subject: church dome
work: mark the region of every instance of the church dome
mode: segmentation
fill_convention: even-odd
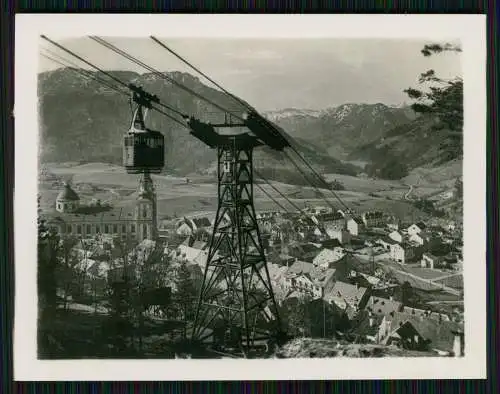
[[[57,196],[57,200],[75,201],[79,201],[80,199],[76,192],[74,191],[68,183],[65,183],[64,188]]]

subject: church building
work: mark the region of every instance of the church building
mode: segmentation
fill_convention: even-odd
[[[154,240],[157,236],[157,222],[156,195],[150,177],[145,177],[141,181],[137,199],[128,206],[121,207],[101,206],[101,204],[82,204],[79,196],[68,183],[64,183],[64,188],[58,195],[55,202],[55,211],[43,215],[47,220],[47,224],[57,229],[59,234],[69,236],[75,236],[79,238],[92,238],[99,235],[117,236],[123,239],[130,238],[140,241],[147,239]]]

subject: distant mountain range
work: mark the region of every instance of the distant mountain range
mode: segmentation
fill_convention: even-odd
[[[42,162],[64,162],[69,161],[122,163],[122,135],[130,128],[131,109],[128,97],[100,84],[96,81],[82,76],[71,69],[60,69],[39,74],[38,87],[41,143],[40,156]],[[147,121],[150,128],[164,132],[166,145],[166,172],[184,175],[196,172],[204,172],[212,166],[216,159],[216,153],[190,134],[188,130],[166,117],[153,111]],[[147,91],[157,95],[163,103],[205,121],[220,122],[224,119],[223,113],[204,101],[186,92],[165,79],[153,74],[139,74],[132,72],[115,71],[110,73],[127,83],[131,82],[144,87]],[[319,171],[355,174],[360,170],[352,165],[343,163],[307,140],[297,137],[298,149]],[[174,72],[168,73],[170,77],[232,112],[242,114],[244,110],[243,106],[219,91],[202,84],[198,78],[186,73]],[[278,177],[296,173],[294,167],[279,154],[267,148],[260,148],[255,155],[255,165]],[[100,78],[108,78],[101,74],[97,73]]]
[[[446,161],[437,147],[446,142],[448,132],[432,130],[432,120],[424,117],[417,117],[409,107],[393,107],[382,104],[363,104],[349,103],[337,107],[320,110],[291,108],[263,113],[267,118],[281,127],[296,141],[298,149],[318,171],[331,173],[356,174],[365,170],[348,162],[361,161],[381,164],[390,156],[393,160],[403,160],[409,169],[428,163]],[[38,82],[41,144],[40,157],[42,162],[63,162],[68,161],[121,163],[123,134],[130,127],[131,113],[129,98],[77,73],[71,69],[60,69],[39,74]],[[215,152],[196,139],[184,128],[161,114],[152,112],[148,121],[151,128],[163,131],[166,143],[166,172],[186,175],[195,172],[205,172],[214,168]],[[219,122],[223,120],[223,113],[209,104],[179,88],[170,82],[153,74],[143,74],[121,71],[114,71],[110,73],[127,83],[132,82],[159,96],[162,102],[205,121]],[[305,181],[291,175],[297,173],[292,164],[284,159],[283,155],[266,148],[260,148],[255,155],[255,166],[268,176],[298,184]],[[167,73],[170,77],[232,112],[241,114],[245,110],[243,106],[221,92],[205,85],[197,78],[187,73],[173,72]],[[107,78],[97,72],[100,78]]]
[[[276,111],[267,113],[268,118],[281,126],[293,136],[302,138],[317,146],[327,150],[330,155],[342,159],[347,159],[350,153],[359,147],[377,140],[391,129],[409,123],[416,118],[411,109],[390,107],[381,103],[373,104],[359,104],[349,103],[320,111],[287,109],[282,111]]]

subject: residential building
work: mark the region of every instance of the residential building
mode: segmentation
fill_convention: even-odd
[[[382,332],[382,343],[386,345],[397,345],[403,348],[411,350],[428,351],[433,351],[440,355],[454,355],[454,349],[462,347],[456,345],[457,340],[456,337],[460,337],[459,333],[463,332],[463,328],[461,324],[453,322],[441,321],[442,322],[420,316],[409,315],[403,312],[395,313],[393,317],[387,317]]]
[[[334,281],[334,270],[318,268],[309,263],[301,261],[297,261],[290,267],[289,267],[282,277],[284,280],[284,288],[289,292],[297,292],[302,294],[311,296],[313,299],[322,298],[325,292],[329,290],[332,286]]]
[[[384,316],[396,313],[397,312],[401,312],[403,309],[403,303],[393,300],[392,297],[388,299],[380,297],[371,296],[368,301],[366,305],[365,309],[375,315],[380,316]]]
[[[404,306],[402,312],[406,313],[406,314],[419,317],[423,317],[433,319],[439,321],[450,321],[450,319],[448,315],[442,313],[434,312],[430,310],[425,310],[411,307],[407,306]]]
[[[209,229],[211,227],[211,223],[209,219],[205,217],[197,218],[187,218],[185,217],[177,223],[177,227],[176,231],[178,235],[194,235],[197,231]]]
[[[362,214],[362,219],[366,227],[382,227],[385,223],[385,217],[383,212],[379,211],[369,211],[371,212],[366,212]]]
[[[400,220],[398,219],[399,218],[393,217],[388,220],[387,225],[388,229],[394,231],[398,231],[400,228]]]
[[[320,253],[313,259],[313,265],[317,267],[328,268],[330,264],[340,260],[345,254],[345,250],[341,247],[335,247],[332,249],[326,248],[322,249]]]
[[[351,322],[350,326],[353,327],[351,334],[357,336],[357,341],[362,342],[380,343],[380,337],[379,335],[380,327],[385,317],[380,315],[375,315],[365,310],[361,310],[355,317]]]
[[[337,239],[342,244],[349,244],[351,240],[351,233],[345,229],[331,226],[326,226],[325,229],[326,233],[330,239]]]
[[[391,259],[397,262],[403,264],[407,264],[408,260],[412,259],[416,256],[416,252],[415,248],[407,244],[402,244],[394,243],[390,248],[390,255]]]
[[[428,268],[432,269],[437,268],[444,259],[444,257],[442,256],[436,256],[430,253],[424,253],[422,256],[421,263],[421,267],[424,268]]]
[[[354,236],[358,236],[363,230],[364,232],[364,223],[362,218],[358,216],[349,217],[346,223],[347,230]]]
[[[418,222],[411,225],[407,228],[407,232],[408,236],[411,236],[419,233],[425,230],[426,229],[426,225],[422,222]]]
[[[394,230],[387,236],[390,238],[395,241],[399,243],[403,242],[403,236],[398,230]]]
[[[340,309],[345,310],[351,308],[358,311],[364,308],[369,297],[369,292],[367,288],[354,285],[340,281],[336,281],[331,291],[325,294],[324,298],[328,303],[337,305]]]
[[[384,236],[376,241],[376,245],[377,244],[383,247],[386,252],[390,252],[393,245],[397,244],[399,242],[387,236]]]
[[[346,226],[346,220],[342,214],[341,212],[335,211],[337,212],[323,213],[325,214],[316,215],[315,218],[319,224],[324,224],[322,225],[326,228],[327,226],[339,228],[345,228]]]

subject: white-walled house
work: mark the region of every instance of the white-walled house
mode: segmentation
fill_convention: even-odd
[[[393,240],[399,243],[401,243],[403,241],[403,237],[401,233],[399,231],[395,230],[396,231],[392,231],[388,236]]]
[[[364,224],[362,218],[358,217],[352,217],[347,220],[347,222],[346,226],[351,235],[358,236],[364,229]]]
[[[345,229],[344,228],[340,228],[333,226],[326,226],[325,230],[327,234],[330,239],[335,239],[339,240],[339,242],[343,244],[347,244],[350,243],[351,237],[351,233]]]
[[[398,243],[394,243],[396,244],[391,245],[390,252],[391,259],[402,264],[404,264],[410,259],[415,256],[414,255],[414,249],[408,246],[409,245],[403,245]]]
[[[313,265],[317,267],[328,268],[329,264],[341,260],[345,255],[345,250],[341,247],[336,247],[332,249],[324,249],[315,257],[313,261]]]
[[[417,222],[419,223],[415,223],[408,227],[407,232],[408,235],[411,236],[417,234],[418,234],[426,229],[426,225],[422,222]]]
[[[380,211],[374,211],[372,212],[367,212],[363,213],[362,218],[363,222],[366,227],[381,227],[385,224],[385,220],[384,213]]]

